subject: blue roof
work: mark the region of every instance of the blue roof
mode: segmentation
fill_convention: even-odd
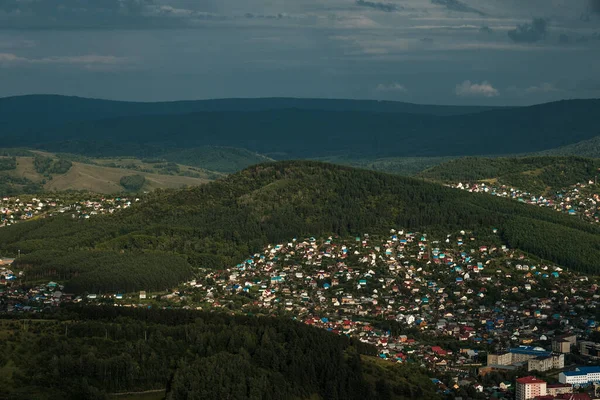
[[[522,347],[508,349],[510,353],[527,355],[546,356],[550,356],[552,352],[543,350],[544,351],[536,350],[530,346],[520,346]]]
[[[566,376],[578,376],[596,373],[600,373],[600,366],[592,366],[588,367],[579,367],[574,371],[568,371],[562,373]]]

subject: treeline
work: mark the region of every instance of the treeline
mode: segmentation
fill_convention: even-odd
[[[72,162],[68,160],[60,158],[58,159],[54,159],[50,157],[43,156],[38,154],[34,158],[34,167],[37,172],[44,175],[55,174],[63,174],[69,171],[72,166]]]
[[[0,195],[5,196],[13,196],[27,194],[35,194],[40,193],[43,189],[42,185],[23,177],[14,176],[6,174],[0,174]]]
[[[420,180],[315,162],[279,162],[255,166],[222,180],[194,188],[177,191],[156,191],[143,203],[115,215],[97,217],[86,221],[59,217],[20,224],[0,232],[0,250],[8,254],[17,254],[18,250],[32,258],[28,263],[39,273],[58,271],[52,260],[74,251],[81,252],[82,264],[87,253],[92,261],[97,250],[119,254],[147,254],[151,259],[152,251],[182,256],[191,266],[218,269],[235,265],[267,244],[302,237],[335,234],[343,236],[367,233],[387,232],[391,227],[426,231],[434,236],[465,229],[475,231],[476,235],[491,235],[492,228],[497,228],[503,240],[543,258],[580,271],[597,272],[599,267],[592,257],[564,256],[569,253],[594,255],[600,247],[600,227],[583,222],[552,210],[538,208],[501,198],[458,191]],[[97,272],[94,279],[104,278],[107,287],[113,284],[111,275]],[[582,239],[556,242],[561,233]],[[37,256],[45,251],[54,251],[54,256]],[[90,269],[80,272],[79,278],[92,273]]]
[[[2,345],[1,368],[10,363],[15,371],[4,389],[7,399],[35,398],[40,399],[106,399],[109,393],[167,389],[167,398],[172,400],[313,398],[340,399],[405,399],[417,397],[436,398],[434,385],[419,368],[398,368],[389,372],[390,377],[378,375],[378,369],[364,364],[361,356],[376,355],[376,349],[357,341],[285,319],[234,316],[196,311],[68,307],[56,315],[42,314],[43,321],[0,321],[6,338]]]
[[[494,158],[467,157],[453,160],[431,168],[419,174],[420,177],[448,183],[469,182],[494,179],[497,184],[511,186],[523,190],[539,193],[543,193],[549,189],[558,189],[595,178],[599,174],[600,160],[571,156],[567,157],[538,156],[534,157]]]
[[[162,291],[167,290],[190,278],[193,270],[184,258],[176,255],[155,252],[119,254],[114,252],[98,251],[75,251],[66,253],[53,251],[40,251],[20,258],[19,265],[24,269],[29,280],[56,279],[68,282],[65,289],[70,292],[80,293],[87,292],[96,293],[100,292],[119,293],[133,292],[139,289],[154,291]]]

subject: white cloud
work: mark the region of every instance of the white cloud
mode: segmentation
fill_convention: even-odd
[[[476,83],[472,83],[469,79],[459,84],[457,84],[455,90],[456,95],[462,97],[495,97],[500,95],[499,91],[493,87],[491,83],[484,81],[480,84]]]
[[[389,84],[379,84],[376,88],[377,91],[384,92],[393,92],[406,93],[407,89],[402,85],[398,83],[393,83]]]

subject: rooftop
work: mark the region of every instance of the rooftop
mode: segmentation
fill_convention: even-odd
[[[546,382],[533,376],[526,376],[528,377],[519,378],[515,381],[520,384],[539,384],[544,383]]]
[[[600,366],[592,366],[588,367],[579,367],[574,371],[568,371],[562,373],[566,376],[578,376],[596,373],[600,373]]]

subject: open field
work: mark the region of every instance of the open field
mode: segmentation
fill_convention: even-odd
[[[23,181],[38,185],[40,190],[51,191],[85,190],[100,193],[117,193],[124,190],[120,183],[122,177],[134,175],[144,176],[145,182],[142,191],[149,191],[160,188],[173,189],[199,185],[204,184],[222,175],[220,174],[196,168],[174,164],[170,166],[176,171],[168,175],[164,169],[155,168],[150,164],[134,159],[102,159],[85,162],[72,161],[72,166],[66,173],[58,174],[42,174],[36,171],[33,157],[16,157],[17,164],[16,169],[0,172],[1,177],[20,180],[13,185],[24,185]],[[54,157],[51,153],[37,153],[47,157]],[[132,168],[125,168],[128,164]]]
[[[146,183],[143,190],[151,190],[159,188],[181,188],[187,186],[194,186],[203,184],[210,181],[207,179],[170,175],[166,175],[154,174],[119,168],[115,168],[84,164],[75,162],[72,167],[66,174],[60,175],[55,177],[44,185],[45,189],[51,191],[80,190],[88,190],[100,193],[114,193],[123,190],[119,182],[122,177],[130,175],[143,175],[146,179]]]

